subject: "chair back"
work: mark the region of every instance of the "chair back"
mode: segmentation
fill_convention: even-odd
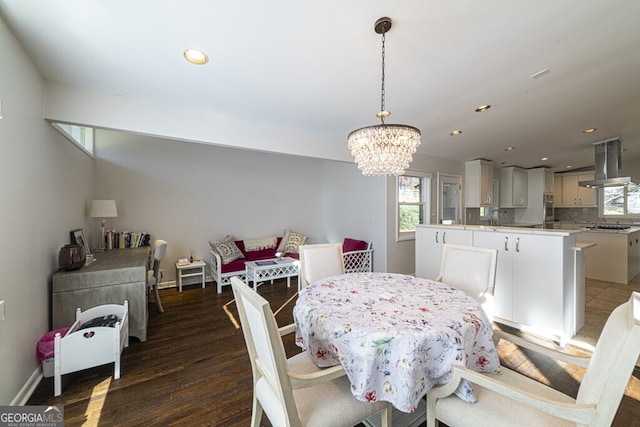
[[[300,421],[297,411],[290,381],[287,372],[286,353],[279,333],[277,324],[268,301],[254,291],[236,276],[231,278],[231,283],[252,367],[255,397],[260,403],[273,426],[300,426]]]
[[[335,275],[343,274],[345,270],[342,248],[341,243],[322,243],[324,244],[301,245],[299,248],[300,272],[299,277],[299,290],[316,281]]]
[[[609,317],[598,340],[580,385],[576,400],[578,404],[596,404],[596,420],[590,425],[607,426],[611,425],[627,385],[640,354],[640,293],[633,292],[629,301],[616,308]]]
[[[492,249],[448,244],[444,244],[443,248],[441,266],[439,274],[435,280],[463,290],[477,300],[481,302],[485,301],[485,294],[492,294],[495,282],[495,278],[497,261],[497,249]]]
[[[153,257],[154,261],[152,271],[153,269],[153,277],[157,279],[159,271],[160,263],[165,257],[166,253],[167,241],[158,239],[154,241]]]

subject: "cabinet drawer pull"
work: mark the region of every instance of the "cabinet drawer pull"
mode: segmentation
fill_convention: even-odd
[[[445,244],[446,244],[446,231],[444,231],[443,234],[442,239],[442,243]]]
[[[519,252],[519,243],[520,239],[518,238],[516,238],[516,252]]]
[[[504,250],[506,251],[510,250],[508,248],[508,237],[505,237],[504,240]]]
[[[438,243],[439,243],[438,236],[439,232],[436,232],[435,235],[435,242]]]

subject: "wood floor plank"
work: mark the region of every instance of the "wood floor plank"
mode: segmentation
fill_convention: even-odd
[[[217,294],[213,285],[209,283],[205,289],[196,286],[186,286],[181,293],[174,289],[164,289],[160,291],[166,313],[159,314],[152,300],[149,307],[148,341],[144,343],[133,340],[121,357],[121,379],[113,380],[113,363],[63,376],[63,394],[57,398],[53,396],[53,378],[46,378],[40,383],[29,400],[28,405],[65,405],[65,426],[145,426],[154,425],[247,427],[251,417],[252,385],[251,370],[242,332],[234,323],[238,319],[231,289],[227,286],[222,294]],[[501,344],[499,351],[504,364],[521,371],[574,397],[582,374],[579,368],[563,366],[513,347]],[[585,342],[595,342],[608,315],[608,307],[632,289],[606,282],[588,281],[587,300],[593,304],[587,306],[586,325],[576,338]],[[615,427],[640,427],[640,372],[636,369],[614,422]],[[297,285],[294,279],[289,289],[284,281],[260,286],[258,292],[270,301],[274,311],[295,294]],[[292,323],[292,302],[277,315],[279,325]],[[285,347],[289,355],[299,351],[291,337],[286,337]],[[271,426],[264,416],[262,426]],[[604,292],[605,302],[597,301]]]

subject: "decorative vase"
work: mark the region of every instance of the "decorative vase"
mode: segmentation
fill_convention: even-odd
[[[76,270],[80,268],[85,265],[86,259],[86,255],[83,246],[78,244],[67,244],[60,249],[58,258],[59,268],[66,271],[71,270]]]

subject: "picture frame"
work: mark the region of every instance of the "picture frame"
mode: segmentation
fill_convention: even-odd
[[[83,246],[85,251],[85,255],[92,253],[91,252],[89,246],[88,241],[85,236],[84,231],[83,229],[77,229],[70,232],[71,238],[71,243],[73,243],[78,244]]]

